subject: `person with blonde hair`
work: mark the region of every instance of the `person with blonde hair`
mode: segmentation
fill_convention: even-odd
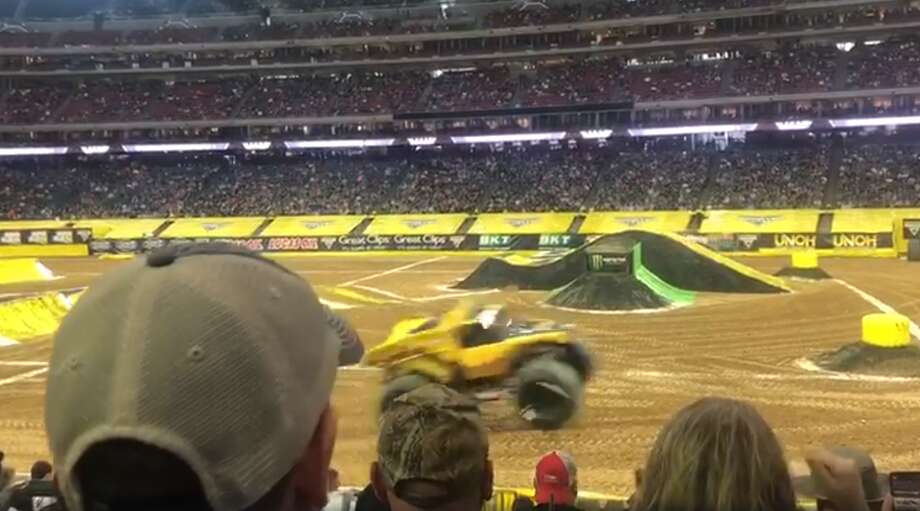
[[[632,511],[795,511],[796,503],[792,483],[782,448],[770,427],[752,405],[737,400],[711,397],[699,400],[680,410],[661,430],[649,455]]]

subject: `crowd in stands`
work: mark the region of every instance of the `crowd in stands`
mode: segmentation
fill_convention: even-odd
[[[806,147],[673,150],[622,148],[507,148],[501,152],[486,151],[340,156],[261,157],[255,160],[230,157],[205,157],[165,160],[113,158],[105,161],[61,162],[49,165],[42,160],[4,163],[0,175],[0,215],[10,219],[44,218],[154,216],[266,215],[328,213],[538,211],[639,210],[821,207],[838,203],[848,206],[920,206],[920,147],[906,145],[860,146],[845,150],[837,180],[830,184],[829,150],[824,144]]]
[[[357,511],[480,510],[495,493],[495,476],[503,467],[493,464],[488,430],[475,399],[438,383],[419,384],[385,402],[377,426],[376,452],[368,461],[369,480],[360,492],[341,489],[331,460],[340,426],[331,400],[341,341],[309,282],[270,260],[231,245],[213,243],[166,247],[105,273],[75,305],[55,335],[46,391],[46,430],[54,463],[36,462],[29,480],[15,485],[0,479],[0,508],[22,511],[165,509],[247,511]],[[869,454],[853,447],[814,448],[805,455],[810,474],[794,478],[776,433],[752,404],[733,399],[705,396],[679,410],[662,424],[642,467],[636,467],[636,490],[627,503],[631,511],[703,510],[712,511],[796,511],[798,490],[807,482],[820,510],[871,511],[891,508],[892,501]],[[533,461],[533,498],[518,497],[513,510],[578,511],[580,486],[576,460],[565,451],[554,450]]]
[[[482,5],[473,10],[463,5],[449,5],[441,9],[421,8],[405,1],[391,5],[389,10],[367,10],[348,2],[340,4],[334,1],[304,2],[290,6],[296,11],[318,11],[318,15],[308,20],[283,17],[287,9],[279,9],[270,25],[247,22],[220,28],[197,26],[195,16],[226,15],[236,12],[254,13],[259,9],[253,0],[193,0],[164,4],[142,1],[115,3],[113,17],[142,17],[170,15],[164,27],[126,30],[104,28],[76,30],[56,35],[11,30],[4,40],[13,46],[48,46],[112,45],[122,43],[145,44],[310,38],[351,37],[490,28],[533,26],[707,11],[719,11],[781,3],[773,0],[738,0],[723,2],[712,0],[637,1],[627,0],[600,0],[586,3],[548,2],[541,0],[496,2],[493,9],[481,13]],[[786,20],[787,28],[796,28],[915,19],[920,10],[907,5],[868,6],[839,13],[828,11],[789,14]],[[70,11],[50,8],[48,0],[29,0],[24,13],[27,23],[34,10],[48,9],[52,18],[74,16]],[[712,34],[725,27],[711,26],[706,33]],[[101,5],[98,10],[104,11],[107,6]],[[185,26],[179,29],[176,33],[176,24]],[[14,10],[5,17],[13,17]],[[742,26],[731,30],[744,30]]]
[[[792,46],[758,53],[734,52],[719,60],[643,64],[611,57],[531,64],[515,63],[463,70],[433,71],[411,70],[367,70],[273,77],[213,77],[166,81],[162,78],[132,79],[88,79],[82,82],[25,80],[13,82],[6,94],[0,97],[0,122],[14,124],[85,122],[216,120],[230,118],[357,115],[417,111],[483,110],[510,107],[560,106],[633,100],[642,102],[715,97],[746,96],[920,85],[920,41],[910,37],[854,49],[849,55],[825,46]],[[835,88],[835,77],[845,61],[847,82]]]

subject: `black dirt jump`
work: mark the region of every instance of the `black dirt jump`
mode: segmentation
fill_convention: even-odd
[[[528,264],[516,264],[501,258],[489,258],[455,287],[462,289],[479,289],[513,287],[531,290],[549,290],[565,286],[588,272],[588,258],[593,254],[615,253],[622,254],[629,251],[638,242],[642,242],[642,263],[647,269],[672,286],[689,291],[759,293],[776,293],[784,290],[751,276],[695,251],[679,241],[653,232],[635,230],[602,237],[563,255],[544,261],[535,260]]]
[[[625,311],[645,309],[656,309],[666,307],[670,305],[669,301],[653,291],[644,284],[631,275],[620,275],[596,273],[586,273],[564,287],[552,293],[546,301],[548,304],[575,309],[610,310],[620,310]]]

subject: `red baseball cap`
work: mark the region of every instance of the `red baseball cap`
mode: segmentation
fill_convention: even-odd
[[[577,478],[577,470],[573,459],[569,454],[559,451],[553,451],[543,456],[537,464],[534,478],[535,498],[537,504],[544,504],[552,502],[556,504],[571,505],[575,503],[576,496],[574,489]]]

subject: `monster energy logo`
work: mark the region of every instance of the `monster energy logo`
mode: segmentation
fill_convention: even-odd
[[[626,268],[627,260],[627,256],[621,256],[602,254],[590,254],[588,257],[588,267],[590,271],[600,272],[603,271],[621,271]]]

